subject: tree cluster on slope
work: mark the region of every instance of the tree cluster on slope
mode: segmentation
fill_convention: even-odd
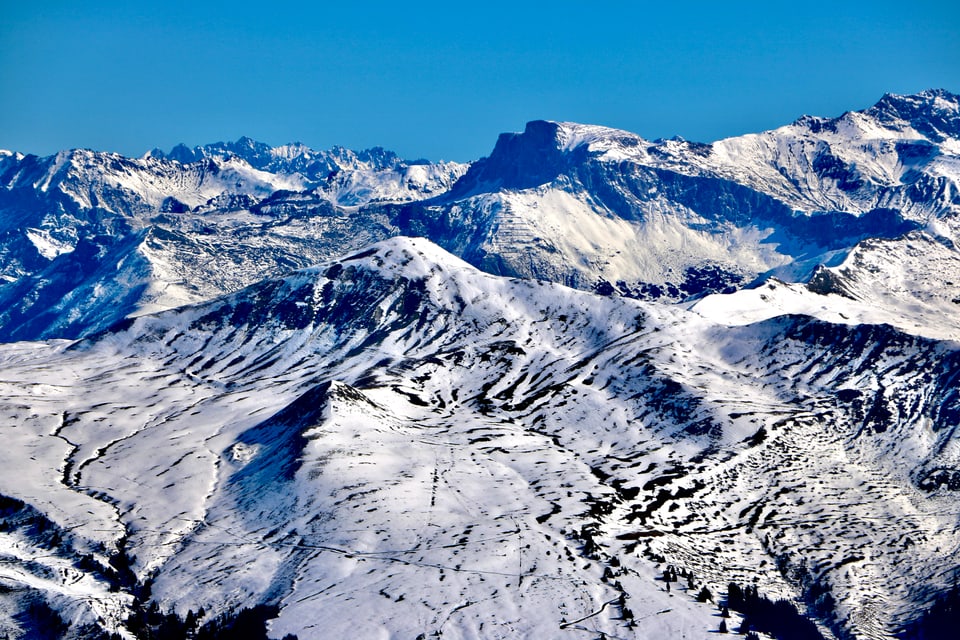
[[[792,603],[784,600],[773,601],[764,596],[760,595],[756,586],[749,585],[743,588],[732,582],[728,584],[727,607],[743,614],[741,632],[747,634],[761,632],[771,634],[779,640],[826,640],[813,622],[801,614]]]

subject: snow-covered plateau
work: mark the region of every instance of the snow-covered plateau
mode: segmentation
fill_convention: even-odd
[[[46,158],[0,152],[0,622],[9,638],[229,638],[241,626],[255,638],[708,638],[721,629],[753,628],[783,638],[912,638],[957,583],[960,553],[960,258],[956,247],[960,206],[960,112],[956,95],[937,90],[883,98],[873,107],[833,119],[806,117],[774,131],[706,144],[643,138],[603,127],[536,121],[519,134],[502,134],[490,156],[467,164],[407,162],[382,149],[314,151],[300,144],[273,148],[248,139],[131,158],[84,150]]]

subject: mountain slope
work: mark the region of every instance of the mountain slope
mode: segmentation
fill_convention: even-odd
[[[131,607],[132,577],[111,592],[109,566],[130,567],[164,610],[221,612],[259,604],[278,607],[269,622],[270,636],[425,635],[459,637],[578,636],[699,636],[717,627],[716,609],[692,598],[703,585],[718,595],[731,580],[795,602],[840,632],[866,638],[886,638],[952,579],[957,538],[955,495],[958,355],[955,344],[912,336],[883,325],[846,326],[793,315],[728,328],[681,309],[483,274],[423,240],[397,238],[324,265],[259,284],[209,303],[142,317],[80,342],[3,346],[4,492],[43,515],[64,540],[52,554],[30,527],[7,526],[0,539],[15,561],[0,566],[9,602],[29,588],[71,620],[117,630]],[[678,583],[669,593],[660,577],[667,564],[692,573],[690,590]]]
[[[665,164],[683,171],[690,171],[689,164],[697,165],[697,171],[733,180],[767,194],[802,212],[839,211],[861,213],[880,208],[899,210],[906,218],[924,222],[937,217],[956,217],[959,205],[957,189],[960,109],[957,96],[943,90],[929,90],[910,96],[887,94],[875,105],[865,110],[848,112],[837,118],[804,116],[792,124],[767,132],[723,140],[710,145],[704,153],[692,157],[682,144],[665,144],[661,148]]]

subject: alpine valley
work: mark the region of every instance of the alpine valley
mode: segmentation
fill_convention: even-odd
[[[764,633],[779,638],[937,638],[960,610],[960,100],[943,89],[885,96],[872,107],[833,118],[805,116],[779,129],[705,144],[675,139],[654,141],[600,126],[540,121],[498,139],[489,156],[468,164],[403,160],[385,149],[315,151],[297,143],[275,148],[249,139],[129,157],[79,149],[44,158],[0,150],[0,637],[14,638],[707,638],[719,631]]]

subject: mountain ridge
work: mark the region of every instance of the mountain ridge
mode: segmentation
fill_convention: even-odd
[[[297,144],[274,147],[248,139],[193,148],[185,165],[158,153],[138,159],[74,150],[45,158],[8,154],[0,157],[0,270],[8,284],[0,285],[0,340],[71,337],[98,330],[126,316],[197,301],[236,289],[265,276],[323,261],[343,251],[398,234],[425,236],[491,273],[544,279],[615,295],[676,302],[752,286],[771,276],[789,282],[805,282],[820,265],[837,265],[858,241],[871,237],[893,238],[917,229],[954,242],[960,202],[960,142],[955,138],[928,140],[899,115],[931,119],[931,131],[950,131],[957,97],[942,90],[905,97],[888,96],[869,109],[832,119],[805,118],[773,131],[704,144],[675,140],[647,141],[634,134],[591,125],[532,121],[524,132],[502,134],[490,155],[471,164],[403,162],[390,152],[315,151]],[[69,293],[84,306],[75,310],[56,302]],[[73,256],[77,246],[91,248]]]

